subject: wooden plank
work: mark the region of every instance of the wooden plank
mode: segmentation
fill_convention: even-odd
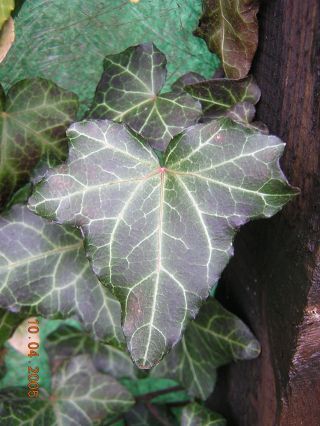
[[[319,0],[266,0],[262,5],[260,16],[260,44],[253,68],[253,72],[262,90],[262,100],[258,108],[258,118],[268,124],[272,133],[279,135],[287,144],[282,166],[291,183],[301,188],[301,195],[272,220],[251,223],[243,229],[236,240],[236,254],[224,274],[218,295],[225,305],[247,321],[262,343],[262,355],[258,360],[226,367],[222,372],[217,389],[208,404],[225,414],[231,424],[256,426],[320,426],[320,420],[320,4]]]

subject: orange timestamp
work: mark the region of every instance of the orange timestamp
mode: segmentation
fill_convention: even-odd
[[[28,320],[28,332],[29,334],[28,339],[29,339],[27,356],[32,359],[39,356],[38,350],[39,348],[39,343],[34,340],[39,340],[38,336],[39,332],[39,320],[35,318],[31,318],[33,319]],[[38,398],[39,394],[39,367],[34,367],[28,366],[28,394],[27,392],[29,398]],[[30,359],[29,363],[32,361]]]

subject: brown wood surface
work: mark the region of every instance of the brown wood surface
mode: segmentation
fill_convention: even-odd
[[[287,144],[282,166],[291,183],[301,188],[301,195],[274,218],[249,224],[240,233],[235,242],[235,255],[225,272],[218,293],[218,298],[250,325],[262,344],[262,356],[255,361],[236,364],[225,368],[221,372],[217,389],[208,404],[223,413],[232,425],[247,426],[320,426],[320,160],[320,0],[264,0],[259,16],[260,26],[260,43],[253,67],[253,72],[262,90],[262,99],[258,108],[258,119],[267,123],[272,133],[280,136]]]

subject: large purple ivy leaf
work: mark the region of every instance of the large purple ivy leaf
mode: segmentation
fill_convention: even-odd
[[[125,122],[135,131],[143,136],[157,150],[164,151],[172,138],[174,136],[189,126],[196,123],[200,117],[201,111],[200,103],[194,99],[188,94],[179,90],[169,93],[159,94],[165,83],[166,77],[166,58],[151,42],[126,49],[124,52],[106,57],[104,63],[104,72],[96,90],[94,101],[88,117],[90,118],[109,119],[120,122]]]
[[[222,62],[226,77],[233,79],[240,79],[246,77],[250,69],[252,61],[258,45],[258,26],[257,15],[259,8],[259,0],[204,0],[203,7],[203,12],[198,29],[194,33],[205,40],[210,50],[218,54]]]
[[[86,329],[97,339],[104,340],[119,346],[123,345],[124,340],[120,321],[120,304],[108,290],[103,286],[92,272],[84,251],[82,238],[78,230],[53,224],[30,212],[26,206],[16,205],[0,217],[0,307],[8,310],[26,315],[40,315],[47,318],[68,317],[76,315]]]
[[[136,134],[131,132],[123,125],[106,120],[77,122],[68,129],[71,146],[67,164],[52,170],[44,181],[38,185],[28,204],[33,212],[62,223],[80,227],[85,239],[85,247],[95,273],[104,284],[111,287],[122,304],[123,328],[129,350],[134,361],[141,368],[152,368],[178,342],[189,319],[195,317],[203,300],[207,298],[212,285],[217,281],[233,253],[233,239],[239,227],[252,219],[272,216],[298,192],[290,187],[279,166],[279,160],[285,144],[276,137],[260,134],[226,119],[193,126],[172,140],[161,164],[151,147]]]

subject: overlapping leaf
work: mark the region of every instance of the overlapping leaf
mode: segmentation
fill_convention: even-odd
[[[0,31],[5,21],[7,21],[10,16],[12,11],[14,8],[14,0],[1,0],[0,5]]]
[[[78,103],[76,95],[65,91],[53,83],[42,79],[33,79],[31,80],[23,80],[11,87],[6,97],[0,84],[0,192],[0,207],[3,207],[15,190],[29,179],[30,173],[42,156],[51,164],[65,160],[68,148],[65,133],[66,129],[74,119],[78,108]]]
[[[26,0],[16,19],[16,41],[0,70],[0,79],[7,88],[20,79],[40,76],[51,80],[65,88],[78,94],[81,100],[90,105],[102,71],[102,62],[105,56],[119,52],[131,46],[146,42],[154,42],[168,58],[168,80],[166,90],[180,76],[190,71],[198,72],[209,78],[218,64],[218,58],[209,52],[204,41],[194,36],[191,32],[197,25],[201,12],[202,0],[186,0],[182,3],[172,0],[141,0],[135,3],[125,0],[114,0],[110,1],[92,0],[85,2],[81,0],[52,0],[44,4],[42,0]]]
[[[246,119],[253,119],[255,111],[253,106],[259,101],[261,93],[259,88],[252,76],[250,76],[241,80],[217,79],[207,80],[185,86],[185,90],[201,102],[203,113],[203,120],[208,120],[219,117],[226,116],[231,109],[241,103],[246,102],[247,105],[252,105],[250,114],[252,115],[252,107],[253,109],[253,117],[244,115],[245,110],[242,113],[242,122]]]
[[[39,185],[30,200],[30,208],[39,214],[60,222],[80,226],[86,241],[86,249],[94,270],[102,282],[112,286],[122,305],[125,336],[133,359],[140,368],[152,368],[180,339],[188,319],[196,316],[202,300],[208,296],[212,283],[216,282],[233,252],[232,242],[237,229],[251,218],[269,217],[277,212],[297,191],[289,186],[279,167],[279,159],[285,146],[278,138],[254,132],[229,120],[217,120],[207,124],[194,125],[170,142],[162,167],[151,148],[122,125],[105,120],[76,123],[67,131],[72,145],[67,165],[53,170],[44,182]]]
[[[89,114],[88,118],[109,119],[126,123],[134,130],[145,138],[156,149],[164,151],[171,139],[185,128],[197,122],[200,117],[201,111],[200,103],[181,90],[160,95],[159,93],[165,83],[166,75],[166,58],[153,44],[149,43],[129,48],[122,53],[106,57],[104,64],[104,72],[97,88],[93,105]]]
[[[260,348],[259,344],[245,324],[238,318],[226,310],[214,299],[211,299],[203,305],[197,318],[189,324],[182,339],[165,358],[152,372],[152,377],[161,377],[172,378],[179,381],[187,389],[190,396],[206,400],[213,391],[216,379],[216,368],[233,361],[251,359],[258,356],[260,352]]]
[[[203,76],[197,73],[193,72],[190,72],[182,76],[173,83],[171,87],[173,91],[184,91],[186,86],[189,85],[201,82],[206,80]]]
[[[127,426],[164,426],[162,425],[173,426],[178,425],[177,421],[168,412],[165,407],[153,407],[149,411],[145,404],[138,404],[131,410],[125,416]]]
[[[225,419],[219,414],[211,411],[197,403],[193,403],[183,408],[181,422],[181,426],[226,426],[227,424]]]
[[[105,417],[112,418],[129,410],[134,403],[134,399],[127,390],[112,377],[98,372],[94,367],[89,357],[85,355],[81,355],[72,359],[67,363],[53,376],[51,395],[47,395],[44,390],[40,390],[40,395],[38,399],[28,398],[26,388],[16,388],[6,389],[0,392],[0,407],[1,425],[6,426],[17,426],[23,424],[27,426],[42,426],[53,425],[76,426],[91,426],[94,421],[102,421]]]
[[[77,315],[84,325],[95,337],[118,344],[122,343],[123,336],[120,326],[120,307],[118,302],[110,293],[95,277],[85,256],[82,239],[78,231],[50,223],[33,214],[25,207],[16,205],[7,213],[0,217],[0,306],[15,312],[30,312],[47,317],[51,317]]]
[[[9,339],[12,334],[14,330],[22,320],[22,317],[18,315],[3,309],[0,309],[0,349],[4,344],[8,339]]]
[[[99,371],[109,374],[116,378],[136,378],[136,373],[135,368],[129,356],[124,352],[114,347],[103,344],[97,341],[93,341],[91,337],[80,330],[68,325],[63,325],[48,336],[46,347],[50,359],[57,363],[60,363],[66,360],[81,354],[89,354],[95,366]]]
[[[218,54],[222,62],[226,77],[236,79],[244,78],[248,74],[258,43],[258,26],[257,15],[259,7],[259,0],[204,0],[204,8],[199,27],[195,34],[205,39],[210,50]]]

